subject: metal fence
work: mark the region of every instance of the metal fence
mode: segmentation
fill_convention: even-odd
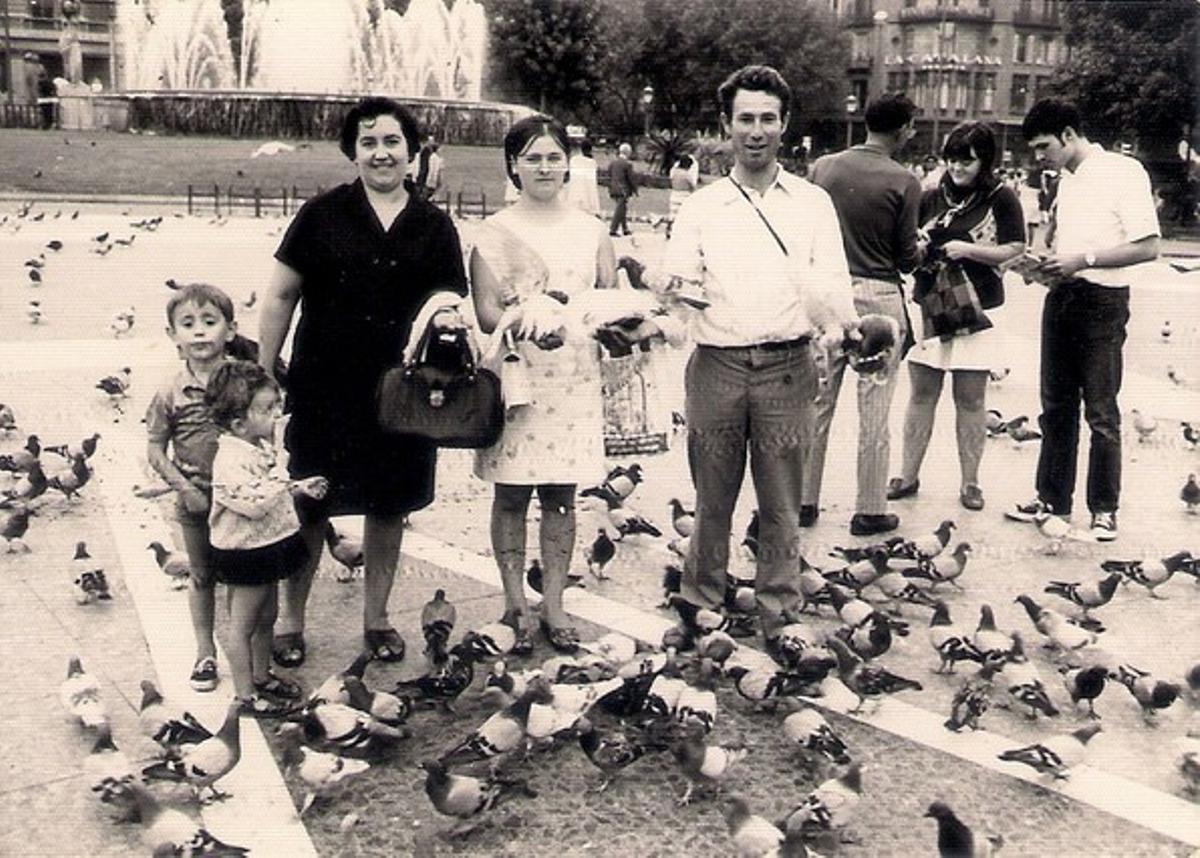
[[[187,189],[187,210],[189,214],[201,214],[210,211],[217,216],[250,213],[257,217],[273,214],[289,215],[293,213],[308,199],[323,192],[323,186],[303,187],[297,185],[273,187],[227,185],[223,188],[218,184],[199,186],[188,184]],[[431,203],[458,218],[484,218],[497,209],[490,208],[486,193],[479,189],[461,189],[452,194],[448,189],[443,195],[432,198]]]
[[[35,104],[15,104],[1,103],[0,108],[0,127],[7,128],[20,128],[37,129],[42,127],[42,118],[40,106]]]

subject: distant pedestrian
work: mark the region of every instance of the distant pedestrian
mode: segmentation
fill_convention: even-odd
[[[1038,161],[1060,170],[1052,253],[1037,273],[1049,286],[1042,313],[1040,390],[1042,410],[1039,420],[1043,435],[1036,476],[1036,497],[1029,503],[1016,505],[1007,516],[1025,521],[1046,513],[1069,517],[1075,488],[1080,404],[1091,432],[1087,474],[1087,506],[1091,513],[1091,535],[1099,541],[1117,539],[1117,513],[1121,483],[1121,418],[1117,398],[1121,386],[1124,344],[1129,313],[1131,267],[1158,257],[1160,232],[1147,172],[1136,159],[1105,151],[1082,134],[1080,112],[1071,102],[1055,99],[1040,99],[1024,118],[1022,130]]]
[[[444,162],[439,153],[440,147],[436,138],[432,135],[427,135],[418,156],[418,170],[413,183],[421,197],[426,200],[432,199],[441,187],[443,183]]]
[[[699,163],[688,154],[682,154],[671,169],[669,176],[670,185],[669,206],[669,212],[667,224],[667,235],[670,236],[673,223],[681,205],[699,186]]]
[[[590,215],[599,216],[601,211],[597,183],[597,164],[592,155],[592,146],[589,140],[572,140],[569,168],[570,181],[564,185],[563,191],[566,195],[568,203]]]
[[[948,167],[939,187],[923,194],[920,213],[925,262],[916,274],[916,293],[919,297],[932,288],[936,275],[932,264],[942,262],[958,266],[975,289],[984,310],[996,308],[1004,303],[1004,287],[997,266],[1022,252],[1026,248],[1021,209],[1016,193],[993,173],[998,148],[994,133],[985,123],[969,122],[956,127],[948,136],[942,152]],[[968,510],[981,510],[985,504],[978,474],[986,439],[986,392],[990,368],[1001,358],[994,328],[947,338],[923,338],[909,354],[910,398],[905,420],[903,459],[900,475],[889,482],[888,495],[893,500],[917,494],[919,473],[928,445],[946,372],[951,375],[956,416],[956,435],[961,474],[959,503]]]
[[[627,211],[629,199],[637,194],[636,178],[631,160],[632,148],[627,142],[619,145],[617,157],[609,163],[609,195],[614,201],[615,206],[609,229],[609,235],[613,237],[631,234],[627,221]]]
[[[56,119],[56,110],[58,101],[55,86],[48,73],[39,61],[37,65],[36,90],[38,103],[41,115],[41,130],[49,130],[54,127]]]
[[[902,340],[907,340],[910,331],[899,274],[914,270],[919,260],[917,244],[917,217],[921,194],[919,182],[892,157],[914,136],[915,105],[903,94],[886,94],[868,104],[865,114],[867,140],[845,151],[821,157],[811,165],[809,180],[829,193],[837,212],[851,277],[850,290],[858,315],[878,314],[894,319]],[[894,530],[900,522],[897,515],[887,512],[887,482],[890,445],[888,418],[896,383],[895,376],[903,351],[898,342],[891,355],[884,383],[860,376],[857,382],[859,424],[857,464],[857,499],[850,525],[851,534],[866,535]],[[848,357],[839,344],[826,352],[827,384],[818,392],[811,443],[806,452],[800,511],[801,527],[816,523],[829,433]]]

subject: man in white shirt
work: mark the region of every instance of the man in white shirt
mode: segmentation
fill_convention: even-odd
[[[689,325],[696,347],[685,374],[689,466],[696,493],[696,518],[677,606],[686,628],[693,633],[698,609],[718,610],[724,602],[732,517],[749,455],[760,521],[755,592],[762,629],[773,656],[778,629],[799,606],[799,514],[803,450],[811,427],[817,378],[811,345],[825,333],[830,341],[857,335],[857,319],[837,215],[827,192],[782,170],[776,160],[791,101],[791,90],[776,70],[765,66],[746,66],[732,75],[718,88],[722,125],[731,141],[735,162],[733,173],[694,192],[681,206],[663,260],[664,296],[692,293]]]
[[[1080,401],[1091,433],[1086,492],[1093,538],[1102,541],[1116,540],[1121,471],[1121,419],[1117,400],[1122,378],[1122,351],[1129,314],[1130,268],[1158,257],[1160,232],[1148,175],[1137,160],[1093,145],[1080,131],[1080,113],[1072,103],[1046,98],[1035,103],[1023,121],[1023,133],[1038,161],[1060,170],[1056,207],[1053,251],[1037,272],[1049,284],[1042,315],[1040,388],[1042,413],[1039,419],[1043,437],[1036,478],[1037,498],[1005,513],[1016,520],[1033,520],[1047,514],[1070,516],[1076,477]]]

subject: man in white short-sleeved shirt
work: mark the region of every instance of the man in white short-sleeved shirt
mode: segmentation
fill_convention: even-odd
[[[686,628],[695,634],[699,609],[720,610],[725,603],[731,521],[749,456],[759,515],[755,593],[759,617],[770,652],[778,658],[777,631],[802,604],[797,572],[803,449],[812,426],[817,377],[811,345],[826,330],[832,340],[857,335],[857,321],[837,214],[827,192],[782,170],[776,160],[791,101],[791,90],[776,70],[765,66],[746,66],[729,77],[718,90],[724,128],[731,141],[735,164],[732,174],[697,191],[681,204],[661,269],[669,279],[662,293],[691,304],[690,331],[696,345],[685,373],[688,460],[696,495],[696,515],[677,606]]]
[[[1076,477],[1080,401],[1091,432],[1086,493],[1093,537],[1103,542],[1116,539],[1121,473],[1121,421],[1117,400],[1122,378],[1122,351],[1129,314],[1129,286],[1132,267],[1158,257],[1160,232],[1148,176],[1140,163],[1131,157],[1106,151],[1080,133],[1080,113],[1072,103],[1054,99],[1038,100],[1023,121],[1023,133],[1038,160],[1060,170],[1052,253],[1039,269],[1043,279],[1050,284],[1043,307],[1040,375],[1042,443],[1036,478],[1037,499],[1014,507],[1006,515],[1019,520],[1033,520],[1047,514],[1070,516]]]

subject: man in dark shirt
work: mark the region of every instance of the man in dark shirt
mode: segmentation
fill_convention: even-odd
[[[891,157],[913,137],[914,104],[902,94],[885,94],[868,106],[865,117],[868,133],[865,143],[815,161],[808,178],[829,193],[837,211],[852,282],[854,303],[859,315],[880,314],[896,319],[903,339],[908,342],[909,330],[899,273],[911,271],[918,264],[917,217],[921,194],[919,181]],[[887,473],[890,442],[888,415],[895,386],[895,372],[903,352],[895,348],[884,384],[864,377],[858,380],[859,435],[856,509],[849,526],[852,534],[865,535],[895,530],[899,517],[886,511]],[[819,496],[829,432],[847,360],[840,348],[827,353],[827,381],[817,396],[815,426],[805,460],[800,525],[811,526],[819,516]]]
[[[618,150],[618,157],[612,161],[609,167],[609,195],[614,200],[615,206],[609,230],[610,236],[618,236],[618,226],[626,237],[631,234],[627,221],[627,208],[629,198],[637,193],[635,178],[631,161],[632,147],[627,143],[622,143]]]

